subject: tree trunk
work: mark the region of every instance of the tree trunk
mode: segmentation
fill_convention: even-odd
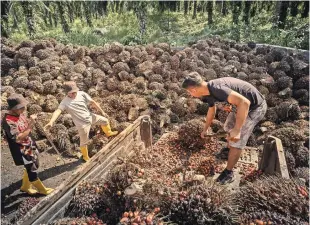
[[[13,24],[12,28],[15,29],[19,29],[18,25],[18,21],[17,17],[18,19],[15,8],[13,6],[12,8],[13,22]]]
[[[33,14],[33,7],[32,2],[24,1],[22,1],[21,3],[20,1],[23,11],[25,17],[28,30],[29,36],[32,37],[35,33],[35,24]]]
[[[70,32],[70,29],[67,22],[65,18],[65,14],[62,3],[64,2],[58,2],[60,1],[56,2],[57,4],[60,16],[62,28],[65,33],[66,33]]]
[[[147,4],[148,3],[140,1],[142,2],[134,2],[134,10],[136,15],[139,22],[140,39],[142,40],[144,36],[146,31],[147,19]]]
[[[192,19],[196,19],[197,17],[197,0],[194,0],[194,7],[193,5],[194,9],[193,10],[193,14]]]
[[[251,1],[247,0],[246,0],[244,8],[243,22],[244,21],[246,25],[249,25],[250,12],[251,6]]]
[[[221,11],[222,15],[227,16],[228,14],[227,4],[226,0],[223,0],[222,3],[222,7]]]
[[[75,22],[74,21],[74,14],[73,9],[72,2],[67,2],[68,11],[69,17],[70,24],[71,23]]]
[[[90,2],[83,2],[84,9],[86,21],[89,27],[93,27],[91,19],[91,15],[90,8],[89,9],[90,5],[89,6]]]
[[[278,16],[278,27],[282,29],[284,29],[287,15],[287,11],[289,4],[289,2],[285,1],[281,1],[280,4],[280,10]]]
[[[177,7],[177,11],[180,12],[181,10],[181,2],[179,1],[176,2]]]
[[[208,18],[208,25],[211,25],[213,22],[213,1],[208,1],[207,4]]]
[[[298,14],[298,10],[299,2],[295,1],[291,1],[293,2],[290,2],[290,13],[292,17],[296,17]]]
[[[165,9],[165,5],[167,3],[163,1],[159,1],[159,10],[162,14],[163,13]]]
[[[8,37],[8,16],[9,2],[7,1],[1,1],[1,36],[6,37]]]
[[[304,1],[303,10],[301,17],[302,15],[302,18],[305,18],[309,16],[309,1]]]
[[[192,5],[193,1],[194,1],[196,0],[190,1],[192,0],[189,0],[189,11],[193,10],[192,9]]]
[[[257,2],[252,2],[251,7],[250,14],[251,18],[255,17],[257,9]]]
[[[124,11],[124,3],[126,2],[122,1],[120,3],[120,13],[122,14]]]
[[[185,0],[184,3],[184,15],[187,15],[189,6],[188,1]]]
[[[238,25],[240,12],[241,10],[241,2],[239,1],[234,1],[236,2],[231,2],[232,6],[233,22],[234,24]]]

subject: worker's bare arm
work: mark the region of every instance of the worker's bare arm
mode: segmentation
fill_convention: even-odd
[[[51,119],[49,123],[45,126],[44,125],[44,129],[48,129],[53,126],[54,123],[62,112],[62,111],[61,109],[57,109],[53,114]]]
[[[243,96],[238,93],[234,91],[232,91],[228,97],[227,101],[237,107],[236,120],[234,128],[230,131],[230,138],[235,140],[236,141],[240,139],[240,133],[241,129],[245,122],[248,115],[250,104],[251,104],[249,100]]]
[[[105,113],[97,102],[93,100],[91,100],[90,103],[90,105],[97,109],[99,112],[100,110],[100,112],[103,116],[107,117],[109,116]]]
[[[24,132],[19,133],[16,137],[16,142],[19,143],[27,137],[28,137],[32,129],[30,128],[32,127],[28,127]]]
[[[214,105],[213,107],[209,107],[208,112],[206,118],[206,120],[203,131],[201,135],[202,138],[204,138],[204,136],[206,133],[212,122],[215,117],[216,111],[216,106]]]

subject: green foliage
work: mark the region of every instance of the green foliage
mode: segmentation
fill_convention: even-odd
[[[89,9],[92,13],[88,17],[89,21],[91,18],[92,27],[89,27],[84,10],[80,12],[75,10],[73,23],[69,23],[71,33],[63,33],[60,17],[58,17],[57,27],[50,27],[44,20],[46,8],[52,15],[59,13],[54,2],[50,2],[49,7],[38,1],[34,8],[35,33],[31,39],[35,39],[51,37],[66,44],[68,43],[91,46],[92,45],[102,45],[108,42],[117,41],[126,45],[167,42],[174,46],[184,46],[197,40],[214,35],[218,35],[241,42],[253,41],[259,43],[263,43],[305,49],[309,49],[309,31],[308,18],[301,18],[300,13],[295,17],[287,16],[284,29],[279,29],[274,22],[274,17],[275,3],[270,7],[261,6],[259,2],[252,2],[252,7],[256,7],[254,16],[250,18],[247,26],[243,20],[243,13],[235,14],[234,20],[238,19],[238,24],[233,23],[232,5],[226,4],[229,13],[225,16],[221,13],[221,4],[215,4],[213,11],[213,23],[208,26],[208,12],[201,10],[197,12],[197,18],[192,20],[193,8],[184,16],[184,5],[182,2],[180,11],[172,12],[167,5],[161,11],[159,2],[148,2],[148,8],[146,20],[146,31],[141,34],[141,17],[138,21],[138,15],[133,2],[124,2],[123,7],[116,12],[116,5],[109,3],[107,10],[107,14],[96,14],[96,3],[93,2]],[[18,2],[14,2],[12,6],[17,17],[18,27],[13,27],[14,22],[13,9],[9,13],[9,27],[8,31],[11,39],[17,42],[28,39],[28,32],[22,8]],[[66,7],[64,7],[65,13],[64,18],[69,22],[69,15]],[[83,8],[79,2],[74,2],[76,8]],[[200,5],[204,7],[205,3]]]

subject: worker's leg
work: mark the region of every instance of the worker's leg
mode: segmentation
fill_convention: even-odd
[[[29,180],[34,187],[36,187],[36,188],[39,192],[41,194],[47,195],[54,191],[54,189],[50,188],[46,188],[38,177],[36,170],[37,168],[32,164],[34,163],[29,163],[31,164],[26,164],[25,166],[29,179]],[[34,168],[36,169],[33,169]]]
[[[33,181],[37,179],[37,173],[30,170],[31,166],[29,168],[29,164],[28,163],[28,168],[29,172],[27,172],[27,166],[26,164],[23,172],[22,185],[20,189],[23,192],[25,192],[31,195],[33,195],[37,193],[38,192],[34,189],[33,189],[29,178],[28,173],[30,174],[31,181]]]
[[[267,105],[264,101],[260,107],[255,110],[250,112],[242,128],[241,129],[241,137],[239,141],[235,142],[229,141],[230,149],[229,153],[227,166],[226,168],[220,175],[216,180],[222,184],[228,183],[233,181],[234,176],[233,175],[233,169],[234,167],[237,163],[239,159],[242,152],[242,149],[244,149],[250,136],[252,133],[256,124],[261,120],[262,120],[266,112],[267,108]],[[234,121],[232,124],[233,124],[234,127]]]
[[[226,169],[232,171],[234,167],[238,161],[241,155],[242,151],[242,149],[231,147],[230,147]]]
[[[113,136],[118,134],[118,131],[112,131],[110,126],[109,121],[106,117],[100,116],[101,115],[92,114],[92,123],[95,125],[100,125],[103,131],[106,135],[108,137]]]
[[[232,129],[233,129],[235,122],[235,114],[234,112],[230,112],[224,124],[224,129],[227,133]],[[219,159],[227,160],[228,158],[230,148],[229,143],[227,143],[227,147],[222,148],[220,151],[215,154],[215,156]]]
[[[91,126],[91,125],[81,128],[78,128],[79,138],[80,136],[80,148],[83,158],[83,159],[85,162],[89,160],[90,159],[88,153],[88,147],[87,147],[89,140],[89,133]]]

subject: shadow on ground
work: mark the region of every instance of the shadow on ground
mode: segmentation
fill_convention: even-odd
[[[19,192],[19,189],[22,185],[22,181],[20,180],[2,189],[1,190],[1,211],[2,215],[6,215],[16,211],[21,202],[26,198],[30,196],[29,195],[25,193]],[[66,164],[46,169],[38,174],[39,178],[44,182],[46,180],[50,179],[59,175],[63,173],[69,172],[77,168],[82,163],[81,159],[76,161],[67,163]],[[42,195],[38,194],[36,195],[30,197],[42,197]],[[46,184],[44,185],[48,186],[50,185]],[[14,194],[17,190],[18,192]],[[8,196],[10,197],[5,197]]]

